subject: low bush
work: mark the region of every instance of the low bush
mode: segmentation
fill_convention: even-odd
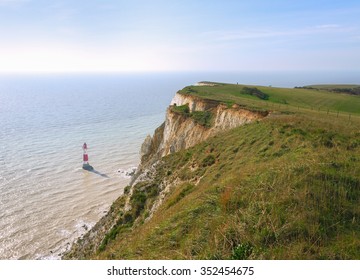
[[[259,88],[253,87],[244,87],[241,91],[242,94],[245,94],[255,96],[259,98],[264,100],[268,100],[269,98],[269,96],[258,89]]]

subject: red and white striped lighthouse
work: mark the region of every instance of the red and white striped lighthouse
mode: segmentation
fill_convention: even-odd
[[[88,170],[93,170],[93,168],[89,163],[89,158],[87,152],[88,147],[87,146],[86,141],[83,145],[83,169]]]
[[[87,145],[85,142],[83,145],[83,164],[89,164],[88,161],[87,146]]]

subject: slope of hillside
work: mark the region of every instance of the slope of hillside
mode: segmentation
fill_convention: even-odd
[[[268,116],[229,130],[222,131],[185,150],[181,149],[149,163],[148,158],[141,163],[144,167],[132,186],[127,187],[124,195],[115,202],[109,212],[97,226],[75,245],[65,258],[126,259],[360,259],[360,119],[357,115],[359,107],[354,106],[359,102],[356,96],[347,96],[343,100],[343,112],[329,110],[338,106],[337,94],[330,94],[325,101],[322,94],[315,90],[305,98],[302,93],[310,90],[288,89],[279,90],[271,88],[257,87],[265,96],[254,90],[246,90],[241,93],[231,91],[239,85],[214,84],[197,87],[185,87],[179,94],[220,101],[230,109],[235,107],[256,110],[262,105],[271,112]],[[185,106],[171,111],[186,121],[192,117]],[[317,102],[327,110],[317,110],[309,108]],[[287,103],[276,103],[280,95],[286,98]],[[156,135],[152,138],[161,141]]]

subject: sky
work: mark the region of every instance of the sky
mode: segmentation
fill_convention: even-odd
[[[347,71],[360,71],[360,0],[308,0],[296,1],[274,0],[269,1],[249,0],[197,0],[64,0],[0,0],[0,72],[106,72],[129,71],[308,71],[326,70]]]

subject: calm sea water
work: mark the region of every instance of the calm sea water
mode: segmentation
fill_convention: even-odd
[[[107,210],[110,205],[123,191],[129,180],[124,173],[137,166],[139,159],[138,152],[143,139],[155,129],[164,119],[165,110],[174,94],[179,89],[202,80],[281,86],[292,86],[319,83],[360,83],[358,73],[333,73],[317,75],[310,73],[207,73],[112,74],[60,75],[0,75],[0,259],[21,259],[56,258],[78,237],[85,233]],[[84,141],[88,142],[90,162],[97,172],[89,172],[82,170],[82,145]]]

